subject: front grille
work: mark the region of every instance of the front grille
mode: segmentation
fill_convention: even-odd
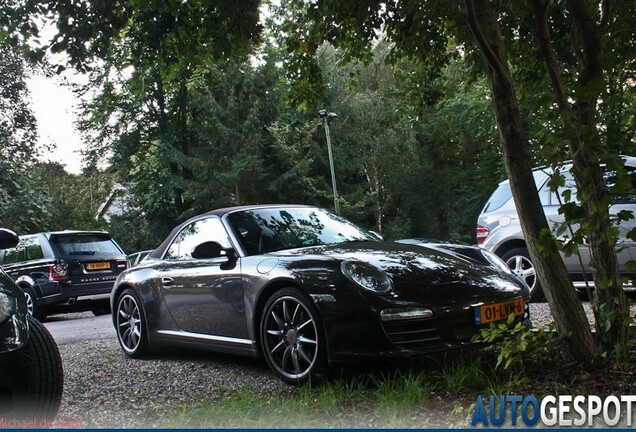
[[[430,321],[422,320],[412,320],[414,321],[390,322],[384,322],[383,325],[385,332],[392,343],[399,349],[411,350],[428,349],[439,347],[441,345],[440,336],[434,323]]]

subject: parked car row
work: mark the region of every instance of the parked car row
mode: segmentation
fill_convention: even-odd
[[[167,347],[188,347],[264,358],[273,372],[289,383],[300,383],[327,372],[334,363],[420,356],[473,346],[480,328],[511,318],[529,321],[528,303],[543,296],[526,248],[508,181],[503,181],[488,200],[478,220],[477,236],[480,247],[416,239],[390,242],[325,209],[299,205],[263,205],[223,208],[193,217],[177,226],[158,248],[127,255],[106,232],[64,231],[24,236],[0,254],[0,264],[4,269],[3,282],[16,281],[6,296],[16,297],[16,285],[24,295],[14,312],[45,319],[50,312],[92,310],[96,315],[110,310],[121,349],[129,357],[140,358]],[[533,172],[548,220],[554,225],[563,221],[558,213],[560,190],[553,194],[547,184],[552,172],[544,167]],[[635,225],[621,224],[619,259],[622,272],[633,277],[623,265],[636,256],[636,248],[626,235]],[[591,270],[565,256],[566,264],[576,286]],[[636,210],[636,197],[629,195],[616,196],[611,211]],[[627,169],[636,186],[636,158],[625,157]],[[575,192],[569,164],[562,166],[567,188]],[[590,262],[585,244],[579,249],[584,263]],[[35,319],[29,327],[42,334]],[[611,184],[614,173],[608,172],[605,179]]]

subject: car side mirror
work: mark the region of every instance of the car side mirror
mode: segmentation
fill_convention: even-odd
[[[19,239],[16,233],[8,229],[0,228],[0,249],[5,249],[9,248],[14,247],[19,243]]]
[[[209,259],[222,257],[226,257],[229,259],[235,258],[234,250],[230,248],[225,248],[217,242],[211,241],[207,241],[196,246],[192,251],[191,256],[196,259]]]

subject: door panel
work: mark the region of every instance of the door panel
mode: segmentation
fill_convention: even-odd
[[[200,334],[242,338],[247,338],[247,332],[245,316],[240,262],[229,263],[227,257],[213,260],[200,260],[172,263],[161,270],[164,299],[176,323],[182,330]]]

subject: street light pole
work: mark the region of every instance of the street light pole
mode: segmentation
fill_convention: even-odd
[[[333,156],[330,137],[330,132],[328,122],[328,117],[335,117],[338,115],[332,112],[328,112],[324,109],[319,111],[319,116],[323,118],[326,137],[327,143],[328,154],[330,166],[331,175],[333,192],[334,200],[334,209],[336,214],[339,214],[340,212],[337,188],[336,181],[335,173]]]

